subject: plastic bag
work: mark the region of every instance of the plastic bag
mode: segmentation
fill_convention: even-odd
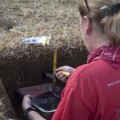
[[[49,41],[51,37],[52,36],[43,36],[39,37],[35,37],[27,38],[22,41],[23,44],[36,44],[49,45]]]

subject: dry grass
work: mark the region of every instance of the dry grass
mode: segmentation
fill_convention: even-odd
[[[5,113],[6,115],[6,111],[7,112],[11,109],[7,109],[7,111],[4,104],[4,98],[3,98],[1,99],[0,100],[0,120],[16,120],[14,119],[13,119],[6,117]]]
[[[2,113],[3,113],[5,109],[5,105],[3,103],[4,98],[0,99],[0,116],[1,114]]]
[[[42,54],[42,50],[43,50],[49,49],[49,51],[53,49],[54,47],[59,49],[60,48],[64,46],[66,46],[65,52],[68,52],[69,48],[74,48],[83,46],[80,39],[79,24],[79,13],[77,8],[77,4],[72,0],[2,0],[0,6],[0,11],[1,15],[0,22],[0,57],[4,58],[8,57],[15,57],[19,58],[24,56],[23,55],[29,56],[30,52],[32,51],[36,54],[36,58],[37,57],[41,54]],[[52,36],[50,41],[50,45],[45,47],[37,46],[38,47],[31,46],[27,46],[21,45],[21,41],[24,39],[28,37],[39,36],[49,36],[51,35]],[[10,33],[9,29],[13,26],[14,31]],[[38,53],[34,52],[37,48]]]

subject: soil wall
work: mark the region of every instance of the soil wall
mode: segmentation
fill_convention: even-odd
[[[25,57],[18,59],[13,58],[11,59],[1,60],[0,65],[0,76],[2,80],[7,92],[11,102],[13,106],[17,116],[20,120],[24,120],[24,119],[21,108],[21,101],[18,96],[17,96],[15,91],[19,88],[29,86],[39,85],[44,83],[51,82],[53,81],[46,79],[42,78],[42,73],[44,72],[48,72],[52,71],[53,57],[53,52],[49,52],[48,54],[39,56],[39,58],[31,57],[29,58]],[[85,63],[86,63],[87,52],[85,51],[81,51],[81,50],[76,48],[71,50],[71,53],[65,53],[65,55],[62,51],[58,51],[58,55],[57,66],[70,65],[68,66],[76,67]],[[58,80],[58,84],[63,87],[64,85],[60,82]]]

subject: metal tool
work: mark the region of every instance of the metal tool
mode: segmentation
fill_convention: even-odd
[[[52,73],[46,72],[44,73],[43,73],[45,77],[52,79],[54,78],[54,75]],[[64,71],[61,73],[67,77],[71,76],[70,75],[70,73],[68,72],[64,72]]]
[[[53,79],[54,77],[55,76],[51,73],[48,72],[44,73],[44,76],[48,78]]]

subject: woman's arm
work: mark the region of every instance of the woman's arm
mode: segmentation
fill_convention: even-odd
[[[28,112],[27,117],[29,120],[47,120],[40,115],[40,114],[33,110],[32,110]],[[25,112],[27,109],[32,107],[31,101],[30,97],[32,97],[30,95],[26,95],[23,99],[22,106],[23,111]]]
[[[44,118],[38,113],[34,111],[30,111],[28,114],[28,119],[31,120],[47,120]]]

